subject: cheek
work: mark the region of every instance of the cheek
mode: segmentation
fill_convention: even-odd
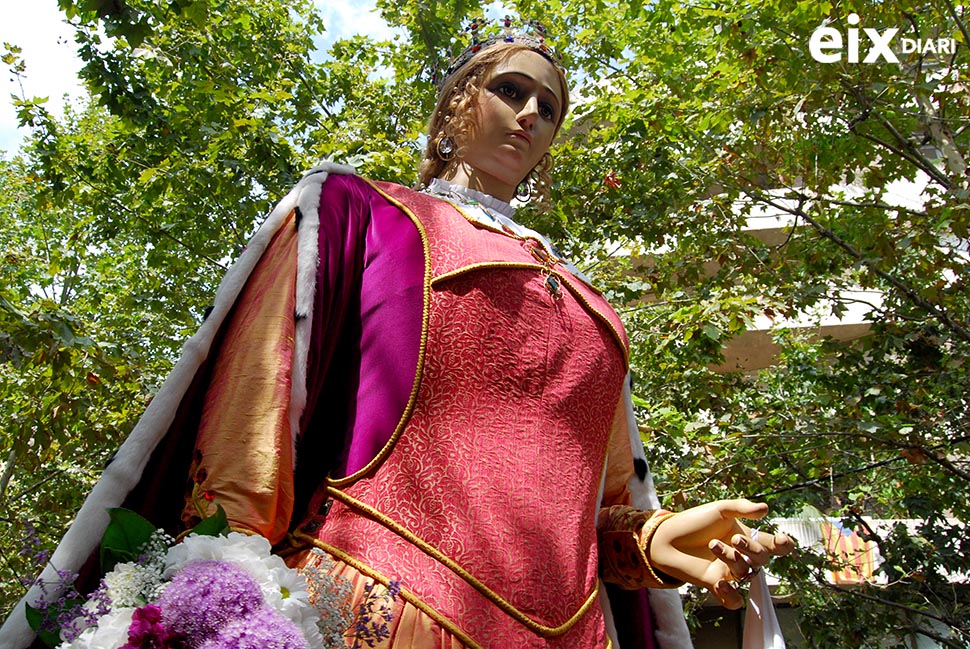
[[[473,139],[477,141],[483,141],[488,139],[490,131],[490,127],[498,122],[499,116],[493,101],[484,98],[479,103],[476,109],[475,120],[473,126]]]
[[[499,104],[501,103],[496,95],[487,92],[482,94],[479,98],[478,106],[479,110],[479,115],[484,118],[493,117]]]
[[[550,148],[555,135],[556,130],[554,125],[550,123],[547,129],[543,129],[541,137],[537,138],[536,143],[539,144],[543,154]]]

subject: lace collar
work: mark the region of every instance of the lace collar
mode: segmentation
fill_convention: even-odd
[[[515,212],[515,208],[506,202],[484,193],[464,186],[453,184],[441,178],[434,178],[424,192],[447,198],[450,197],[459,202],[467,204],[480,204],[485,210],[496,212],[507,218],[512,218]]]

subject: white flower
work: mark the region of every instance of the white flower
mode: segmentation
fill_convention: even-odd
[[[131,607],[119,607],[114,609],[100,618],[96,627],[90,627],[86,629],[72,642],[62,642],[57,649],[116,649],[128,642],[128,631],[135,608]]]
[[[107,590],[107,595],[113,606],[130,607],[140,606],[155,597],[161,583],[160,566],[156,565],[130,562],[116,565],[114,569],[105,575],[104,580]]]
[[[271,548],[268,540],[262,537],[232,532],[227,536],[213,536],[191,535],[185,538],[182,543],[171,548],[166,556],[163,577],[169,578],[185,564],[191,561],[206,560],[226,561],[231,562],[247,570],[258,580],[270,570],[265,561],[270,558],[283,561],[271,553]]]
[[[324,647],[324,640],[319,626],[320,618],[319,612],[313,607],[308,604],[286,610],[280,610],[282,614],[296,624],[301,630],[307,641],[309,647]]]
[[[267,604],[279,610],[288,607],[303,605],[309,606],[309,595],[306,581],[300,573],[288,567],[281,560],[281,565],[270,570],[268,583],[273,586],[264,590],[264,597]]]

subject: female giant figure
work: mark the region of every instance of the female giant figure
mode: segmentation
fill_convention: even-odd
[[[365,582],[401,580],[390,647],[599,647],[653,645],[649,614],[612,586],[618,628],[612,625],[604,582],[626,589],[665,588],[689,581],[705,586],[729,608],[743,603],[734,583],[790,547],[788,537],[763,535],[759,544],[735,518],[761,518],[767,508],[744,500],[716,502],[675,515],[658,510],[627,401],[628,340],[618,317],[595,288],[539,235],[515,223],[510,202],[517,191],[548,199],[549,148],[569,107],[565,74],[542,40],[522,34],[491,40],[465,52],[448,70],[431,124],[419,191],[363,179],[334,164],[315,169],[277,207],[224,281],[212,312],[81,511],[51,562],[61,568],[78,567],[88,559],[104,528],[106,507],[124,504],[173,530],[190,526],[222,504],[234,528],[268,537],[294,566],[318,560],[309,548],[323,548],[361,596]],[[23,626],[11,617],[0,639],[17,637]],[[184,494],[168,485],[189,476]]]

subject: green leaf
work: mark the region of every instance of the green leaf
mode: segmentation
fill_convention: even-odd
[[[139,174],[138,181],[139,183],[144,184],[150,182],[160,172],[156,167],[151,167],[144,170]]]
[[[190,533],[205,536],[224,536],[228,534],[230,529],[226,513],[221,505],[217,505],[217,512],[202,521],[192,529]]]
[[[60,643],[60,639],[57,633],[49,631],[42,632],[38,630],[45,620],[47,616],[44,612],[29,605],[25,607],[25,613],[29,626],[37,633],[38,637],[43,643],[49,647],[57,647]]]
[[[102,569],[105,573],[111,570],[119,563],[132,561],[137,559],[141,549],[156,531],[156,527],[142,516],[130,510],[122,508],[112,508],[108,510],[110,522],[102,538],[100,556]]]

